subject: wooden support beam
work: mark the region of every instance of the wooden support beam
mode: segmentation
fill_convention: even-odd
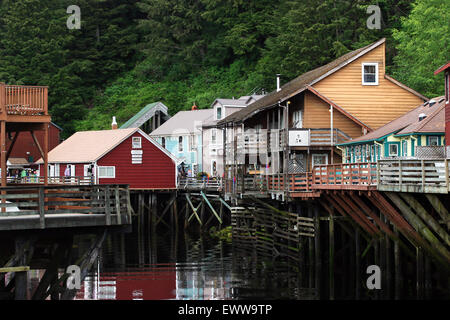
[[[390,192],[385,193],[391,200],[402,212],[409,222],[417,231],[417,232],[430,242],[428,244],[423,240],[421,244],[423,248],[428,250],[433,256],[445,266],[446,270],[450,271],[450,253],[439,241],[434,235],[426,226],[412,211],[400,198],[396,193]]]
[[[334,223],[333,214],[330,214],[329,227],[329,296],[330,300],[334,300],[335,291],[334,284],[334,259],[335,245],[334,240],[335,242],[334,235]]]
[[[368,213],[364,213],[359,207],[355,205],[351,199],[346,195],[342,193],[342,194],[336,196],[336,198],[341,197],[343,201],[342,203],[343,203],[349,206],[351,210],[358,215],[361,219],[375,234],[379,235],[380,231],[374,224],[369,221],[366,215]]]
[[[94,245],[83,257],[84,259],[79,262],[77,261],[76,265],[80,265],[80,272],[81,270],[80,280],[83,281],[87,274],[90,270],[93,264],[97,259],[103,243],[106,238],[107,234],[107,229],[101,234],[99,235],[94,243]],[[72,300],[77,293],[77,289],[66,289],[61,295],[61,300]],[[80,264],[81,261],[81,266]]]
[[[38,150],[42,158],[44,159],[44,151],[41,146],[34,132],[35,131],[30,131],[30,133],[34,142],[34,143]]]
[[[15,266],[17,267],[0,268],[0,273],[18,272],[25,272],[30,270],[30,267],[28,266]]]
[[[442,203],[438,197],[437,195],[431,194],[425,194],[425,195],[432,206],[440,216],[445,224],[447,224],[447,228],[450,229],[450,215],[447,209]]]
[[[400,193],[400,195],[407,204],[416,212],[419,217],[423,219],[432,230],[443,239],[447,246],[450,246],[450,237],[446,231],[438,224],[430,214],[428,214],[424,207],[410,194],[404,193]]]
[[[166,206],[156,222],[156,226],[161,222],[164,216],[169,210],[173,204],[176,199],[176,194],[174,193],[170,198],[167,205]]]
[[[190,199],[189,195],[186,192],[185,196],[188,203],[193,211],[193,215],[192,214],[190,218],[189,216],[188,222],[189,220],[190,222],[192,216],[195,215],[200,225],[202,225],[202,222],[200,218],[197,213],[198,208],[200,207],[202,203],[200,203],[199,207],[195,208]]]
[[[21,131],[17,131],[15,134],[13,139],[10,145],[6,155],[6,160],[8,160],[15,144],[20,132]]]
[[[206,196],[203,192],[204,191],[200,191],[200,193],[203,198],[210,209],[219,222],[221,224],[222,224],[222,220],[213,207],[209,201]]]
[[[6,155],[6,122],[4,121],[0,121],[0,150],[1,154],[0,158],[1,180],[1,186],[6,188],[7,184],[7,169],[6,160],[7,162]],[[5,208],[2,208],[2,212],[6,212]],[[2,203],[6,202],[4,201],[6,200],[2,199]]]
[[[328,195],[326,197],[341,214],[345,216],[351,216],[356,223],[371,236],[375,236],[375,232],[369,227],[367,226],[365,222],[361,220],[358,216],[354,214],[350,208],[339,198],[333,194]]]

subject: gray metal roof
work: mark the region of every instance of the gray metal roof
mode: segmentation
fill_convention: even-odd
[[[212,121],[214,117],[214,109],[199,109],[201,110],[185,111],[180,111],[167,121],[155,130],[149,134],[152,136],[179,135],[184,135],[189,134],[198,133],[201,128],[202,124],[208,122]]]

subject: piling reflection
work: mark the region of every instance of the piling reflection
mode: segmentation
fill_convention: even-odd
[[[263,299],[314,299],[318,297],[312,288],[301,288],[301,276],[292,262],[271,260],[257,256],[256,254],[234,248],[231,243],[206,236],[181,234],[177,236],[170,234],[162,234],[152,237],[138,233],[126,235],[111,235],[104,244],[101,255],[92,271],[85,279],[75,298],[79,300],[153,300],[162,299],[195,300]]]

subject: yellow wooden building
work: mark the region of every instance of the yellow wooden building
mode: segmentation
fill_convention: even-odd
[[[219,122],[218,127],[223,129],[225,145],[224,162],[227,166],[225,178],[236,182],[255,170],[266,175],[284,175],[311,171],[312,165],[342,162],[342,153],[335,145],[361,136],[378,128],[408,112],[428,99],[386,74],[385,38],[364,47],[350,52],[323,66],[305,73],[294,79],[257,101]]]

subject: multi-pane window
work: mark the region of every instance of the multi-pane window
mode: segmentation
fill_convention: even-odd
[[[293,128],[302,128],[302,114],[301,110],[298,110],[293,112]]]
[[[179,136],[178,141],[178,150],[180,153],[183,152],[183,137],[181,136]]]
[[[217,142],[217,131],[216,129],[212,129],[211,132],[211,144],[216,144]]]
[[[437,136],[429,136],[428,139],[428,145],[431,146],[438,146],[439,144],[439,137]]]
[[[389,156],[398,156],[398,145],[396,144],[389,144]]]
[[[141,137],[133,137],[132,140],[132,147],[135,148],[141,148]]]
[[[222,108],[218,107],[216,110],[216,116],[217,120],[223,119],[222,118]]]
[[[115,167],[113,166],[99,166],[98,169],[99,178],[115,178]]]
[[[362,84],[365,85],[378,85],[378,63],[363,63],[362,66]]]

